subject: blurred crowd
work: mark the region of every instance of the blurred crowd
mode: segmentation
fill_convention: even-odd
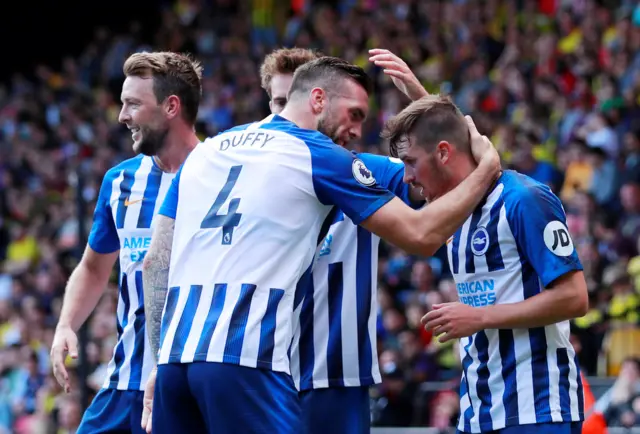
[[[382,124],[408,102],[368,59],[368,48],[387,48],[403,57],[430,92],[449,93],[499,149],[505,164],[547,184],[561,197],[588,282],[592,310],[572,324],[573,337],[585,375],[617,375],[618,371],[598,363],[609,349],[606,338],[612,330],[640,326],[640,8],[636,1],[552,0],[336,0],[331,2],[256,0],[181,0],[165,8],[153,40],[142,40],[141,23],[132,23],[127,34],[114,34],[100,27],[78,58],[65,58],[59,71],[42,64],[29,77],[17,74],[0,88],[0,432],[73,434],[81,417],[77,376],[72,375],[72,394],[62,394],[51,374],[48,355],[66,281],[84,246],[79,244],[78,225],[89,227],[100,182],[106,170],[132,153],[130,133],[117,123],[123,62],[132,51],[160,49],[192,52],[204,65],[204,96],[196,126],[202,138],[240,123],[257,120],[268,113],[267,96],[260,87],[258,68],[264,55],[279,45],[317,48],[326,54],[343,57],[365,68],[377,83],[363,137],[354,148],[360,151],[387,153],[379,137]],[[373,425],[450,427],[457,417],[460,368],[456,343],[440,344],[418,322],[433,304],[458,299],[443,251],[431,258],[414,258],[382,242],[380,254],[378,347],[384,382],[371,390]],[[98,391],[115,344],[117,283],[115,276],[88,324],[89,387]],[[640,423],[640,366],[637,359],[628,358],[601,409],[609,424],[627,426]],[[76,194],[79,173],[86,209],[79,210]]]

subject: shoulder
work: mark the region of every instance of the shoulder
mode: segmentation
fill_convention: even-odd
[[[355,153],[355,157],[363,161],[374,173],[378,170],[397,169],[404,168],[404,165],[400,159],[394,158],[387,156],[377,154],[365,153]]]
[[[560,206],[560,201],[547,185],[541,183],[525,175],[514,171],[506,170],[501,177],[500,182],[503,186],[502,196],[508,211],[511,210],[523,210],[531,212],[535,212],[537,206],[547,206],[549,205]]]
[[[304,143],[306,149],[311,156],[313,165],[331,166],[333,164],[338,165],[348,160],[349,164],[355,159],[355,154],[335,144],[329,137],[318,131],[301,128],[295,124],[277,115],[269,122],[264,123],[258,128],[277,133],[281,139],[285,139],[297,141]]]
[[[121,162],[115,166],[106,171],[104,178],[104,181],[112,181],[121,175],[124,171],[134,171],[138,169],[143,163],[146,159],[152,160],[152,157],[148,157],[143,155],[139,155],[125,160]]]
[[[301,128],[295,124],[279,116],[275,116],[267,122],[263,122],[259,127],[260,129],[272,131],[281,133],[294,139],[297,139],[303,142],[310,148],[317,150],[336,148],[341,149],[326,136],[318,131]]]

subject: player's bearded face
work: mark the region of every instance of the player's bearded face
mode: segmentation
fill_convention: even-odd
[[[165,139],[168,133],[168,127],[165,126],[161,127],[140,126],[139,125],[139,131],[133,136],[134,140],[133,149],[136,154],[141,154],[149,156],[157,155],[162,149],[164,145]]]
[[[336,116],[332,114],[330,110],[324,112],[322,117],[318,121],[318,131],[330,138],[334,142],[342,146],[345,146],[340,142],[342,141],[340,137],[339,130],[340,125],[335,118]]]
[[[353,137],[350,131],[352,128],[348,115],[344,109],[338,101],[330,99],[318,120],[318,131],[329,137],[333,142],[343,147],[347,145]]]
[[[135,76],[130,76],[125,79],[121,96],[123,104],[119,117],[119,121],[127,126],[131,132],[133,142],[133,149],[136,154],[155,155],[163,148],[168,131],[168,125],[164,113],[162,102],[158,102],[153,87],[153,80]]]

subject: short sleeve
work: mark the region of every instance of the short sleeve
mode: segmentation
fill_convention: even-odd
[[[158,212],[161,215],[174,219],[176,218],[178,201],[179,193],[179,182],[182,169],[184,167],[184,163],[180,167],[178,171],[173,179],[162,204]]]
[[[404,175],[404,165],[401,160],[385,156],[365,153],[356,154],[372,172],[378,184],[382,187],[390,191],[408,205],[416,209],[420,208],[424,205],[425,201],[413,202],[410,197],[410,186],[403,181]]]
[[[88,239],[88,244],[90,248],[99,253],[104,254],[112,253],[120,249],[120,242],[114,220],[110,201],[112,190],[112,183],[115,178],[110,170],[105,176],[103,180],[95,207],[92,227]]]
[[[310,146],[312,157],[312,171],[313,183],[316,194],[321,203],[328,205],[334,205],[339,208],[357,225],[370,216],[392,199],[394,195],[378,184],[373,174],[362,160],[354,154],[327,141],[329,145],[324,144],[320,146]]]
[[[573,243],[566,224],[566,217],[560,201],[546,186],[534,185],[518,189],[517,195],[513,199],[513,206],[507,205],[507,218],[513,231],[520,252],[531,265],[542,282],[543,286],[547,287],[558,278],[572,271],[578,271],[583,269]]]

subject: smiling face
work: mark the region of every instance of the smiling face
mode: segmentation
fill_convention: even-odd
[[[162,102],[158,102],[153,90],[153,77],[128,76],[124,81],[121,95],[122,107],[119,116],[119,121],[127,126],[132,131],[133,149],[136,154],[140,153],[151,156],[157,155],[164,145],[164,141],[169,129],[168,120],[163,109]]]

